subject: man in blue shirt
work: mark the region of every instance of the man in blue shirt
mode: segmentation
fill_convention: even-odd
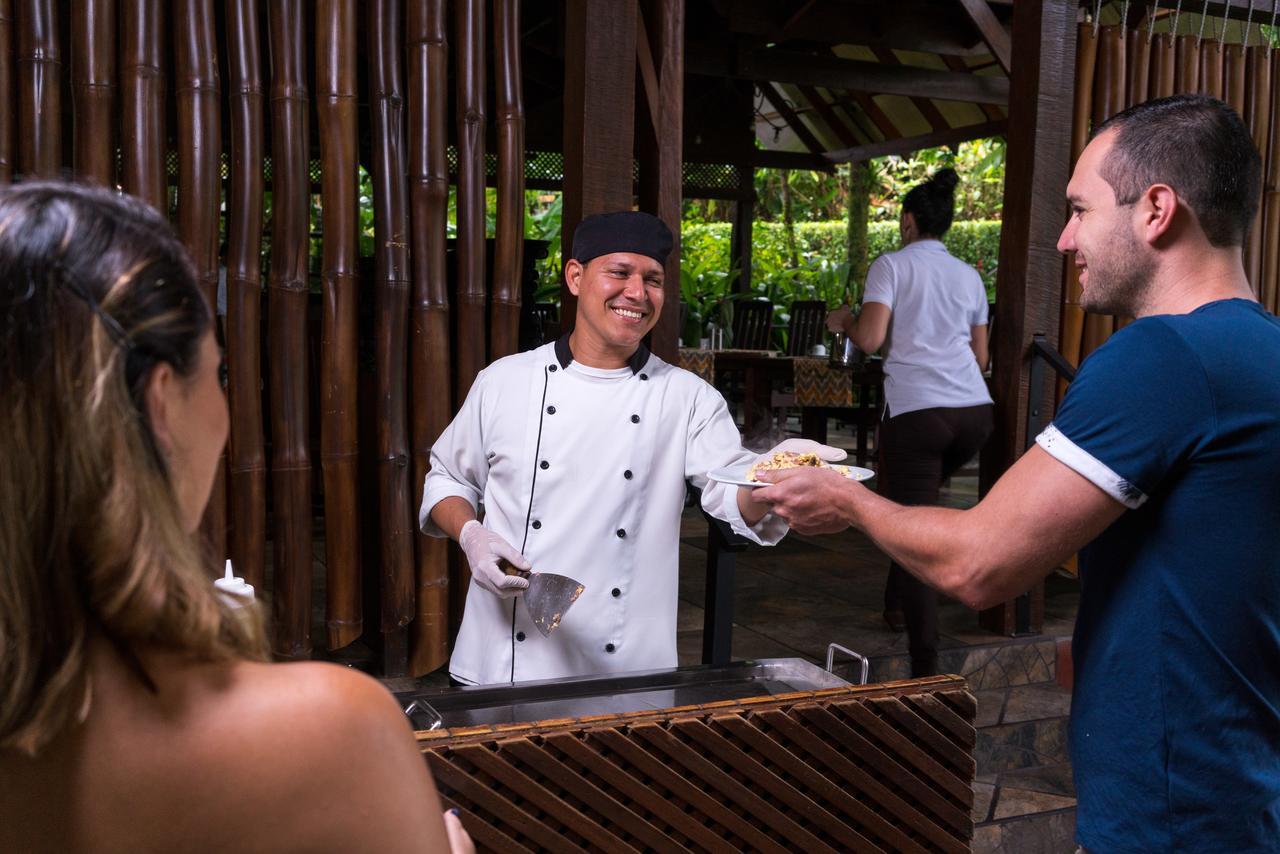
[[[1067,191],[1072,213],[1058,244],[1080,268],[1084,309],[1136,317],[1084,361],[1052,424],[979,504],[967,511],[899,506],[826,472],[782,473],[756,495],[800,532],[825,532],[856,525],[919,578],[977,608],[1015,597],[1079,549],[1082,591],[1074,642],[1075,677],[1071,745],[1078,800],[1077,840],[1091,851],[1280,851],[1280,323],[1257,304],[1242,266],[1242,245],[1259,203],[1260,159],[1240,118],[1223,103],[1203,96],[1176,96],[1133,107],[1100,127],[1077,163]]]

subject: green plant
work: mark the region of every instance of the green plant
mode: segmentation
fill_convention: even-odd
[[[732,292],[732,283],[738,272],[714,258],[690,256],[682,259],[680,275],[681,302],[683,306],[683,322],[680,339],[688,346],[697,346],[701,338],[705,337],[710,323],[714,320],[723,328],[731,327],[731,302],[741,296]]]

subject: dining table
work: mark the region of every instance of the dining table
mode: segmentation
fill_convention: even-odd
[[[864,359],[851,366],[832,365],[827,357],[787,356],[774,351],[763,350],[681,348],[679,352],[679,366],[695,373],[725,394],[730,391],[728,379],[735,374],[742,375],[743,431],[745,444],[773,430],[776,391],[786,388],[793,389],[786,402],[801,410],[801,433],[803,437],[825,442],[827,435],[827,419],[833,415],[847,416],[855,428],[857,465],[864,465],[868,457],[868,440],[877,420],[882,398],[883,371],[878,356]]]

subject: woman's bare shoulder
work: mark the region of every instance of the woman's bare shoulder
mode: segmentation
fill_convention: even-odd
[[[389,844],[393,850],[407,840],[431,841],[444,838],[439,803],[429,772],[413,738],[411,727],[390,693],[373,678],[341,666],[321,663],[266,664],[243,662],[232,666],[219,719],[205,721],[202,753],[211,756],[238,793],[233,811],[252,803],[274,805],[269,809],[271,826],[286,827],[293,842],[305,835],[326,847],[340,841],[381,849]]]

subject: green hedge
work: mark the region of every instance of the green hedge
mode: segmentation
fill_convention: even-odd
[[[821,299],[834,283],[819,281],[845,261],[846,222],[799,222],[795,227],[795,240],[801,267],[793,272],[786,247],[785,229],[780,222],[757,222],[753,223],[752,290],[762,296],[775,288],[769,286],[785,279],[791,287],[783,286],[781,296],[798,291]],[[999,247],[1000,221],[955,222],[942,241],[954,255],[978,269],[987,288],[989,298],[993,298]],[[682,263],[696,268],[728,270],[731,225],[726,223],[684,224],[682,232]],[[899,238],[897,223],[870,223],[868,230],[869,253],[872,259],[898,248]]]
[[[852,293],[846,294],[848,279],[845,244],[847,224],[840,221],[798,223],[794,229],[799,267],[790,264],[784,227],[777,222],[755,222],[753,228],[752,283],[748,293],[733,293],[729,264],[731,225],[725,223],[683,224],[681,257],[682,341],[693,346],[706,334],[710,322],[731,329],[733,303],[745,299],[768,299],[774,306],[775,347],[785,349],[789,305],[795,300],[822,300],[833,308],[848,299],[855,303],[860,299],[862,282],[853,282]],[[993,299],[1001,223],[997,221],[969,221],[955,223],[943,240],[951,253],[980,270],[989,298]],[[871,259],[899,247],[897,223],[870,223],[867,240]]]

